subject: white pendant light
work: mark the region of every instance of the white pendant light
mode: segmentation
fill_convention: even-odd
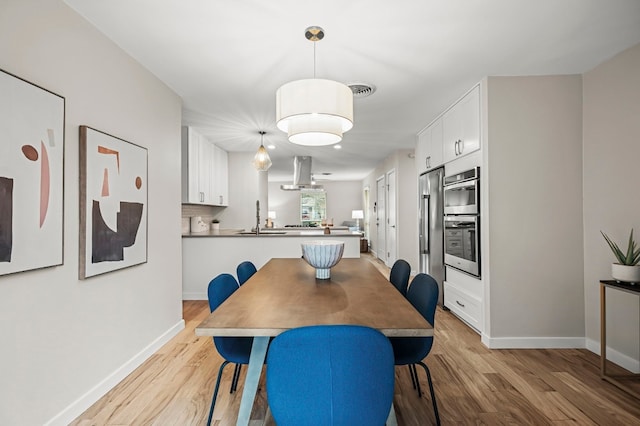
[[[319,146],[335,144],[342,140],[343,133],[353,128],[353,92],[347,85],[335,81],[315,78],[315,43],[324,37],[324,30],[319,27],[308,27],[305,32],[306,39],[314,42],[314,78],[293,81],[285,84],[279,88],[276,94],[276,113],[277,127],[288,134],[289,141],[296,144],[311,146]]]
[[[271,167],[272,163],[268,153],[263,144],[263,137],[266,132],[260,130],[261,140],[261,144],[254,158],[253,163],[254,167],[259,171],[267,171]]]

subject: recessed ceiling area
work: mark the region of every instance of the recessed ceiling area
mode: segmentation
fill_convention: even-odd
[[[297,0],[258,1],[226,1],[192,0],[188,1],[64,0],[68,4],[183,98],[183,124],[192,126],[226,151],[255,153],[260,144],[260,130],[266,131],[263,144],[276,146],[268,152],[274,164],[269,171],[269,181],[286,182],[291,178],[294,154],[314,157],[313,174],[330,173],[330,180],[361,180],[382,160],[398,149],[414,149],[415,135],[474,84],[489,75],[583,74],[617,53],[640,42],[640,0],[522,0],[450,1],[428,0],[392,3],[379,0],[305,2]],[[343,135],[342,148],[293,146],[275,124],[275,94],[278,87],[290,81],[314,77],[314,46],[303,36],[306,28],[313,25],[322,26],[327,34],[316,46],[316,76],[348,84],[365,82],[375,86],[374,95],[354,98],[354,127]]]

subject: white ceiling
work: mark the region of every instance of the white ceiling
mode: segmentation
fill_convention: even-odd
[[[379,0],[325,0],[312,2],[299,0],[64,0],[183,98],[183,124],[193,126],[225,150],[255,152],[260,144],[259,130],[266,130],[265,142],[274,144],[270,181],[291,181],[293,155],[312,155],[314,174],[332,173],[330,180],[362,179],[384,158],[397,149],[413,149],[417,133],[474,84],[489,75],[531,75],[584,73],[621,51],[640,42],[640,0],[407,0],[394,2]],[[327,36],[316,45],[317,76],[347,83],[366,82],[378,87],[373,96],[354,100],[355,127],[344,136],[340,152],[331,147],[301,147],[291,144],[275,124],[275,91],[287,81],[313,77],[313,44],[304,38],[304,29],[315,24],[324,28]]]

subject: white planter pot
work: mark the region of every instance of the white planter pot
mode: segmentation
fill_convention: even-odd
[[[612,276],[615,280],[623,282],[636,283],[640,282],[640,265],[632,265],[634,266],[627,265],[623,265],[616,263],[612,263]]]
[[[219,230],[220,228],[220,224],[218,223],[212,223],[211,225],[211,229],[214,230]]]

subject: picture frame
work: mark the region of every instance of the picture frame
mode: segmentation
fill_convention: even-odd
[[[0,276],[61,265],[64,261],[64,161],[65,139],[65,98],[6,71],[0,70]]]
[[[137,265],[147,262],[148,204],[148,154],[146,148],[84,125],[79,127],[80,139],[79,155],[80,159],[80,247],[79,278],[83,279]]]

